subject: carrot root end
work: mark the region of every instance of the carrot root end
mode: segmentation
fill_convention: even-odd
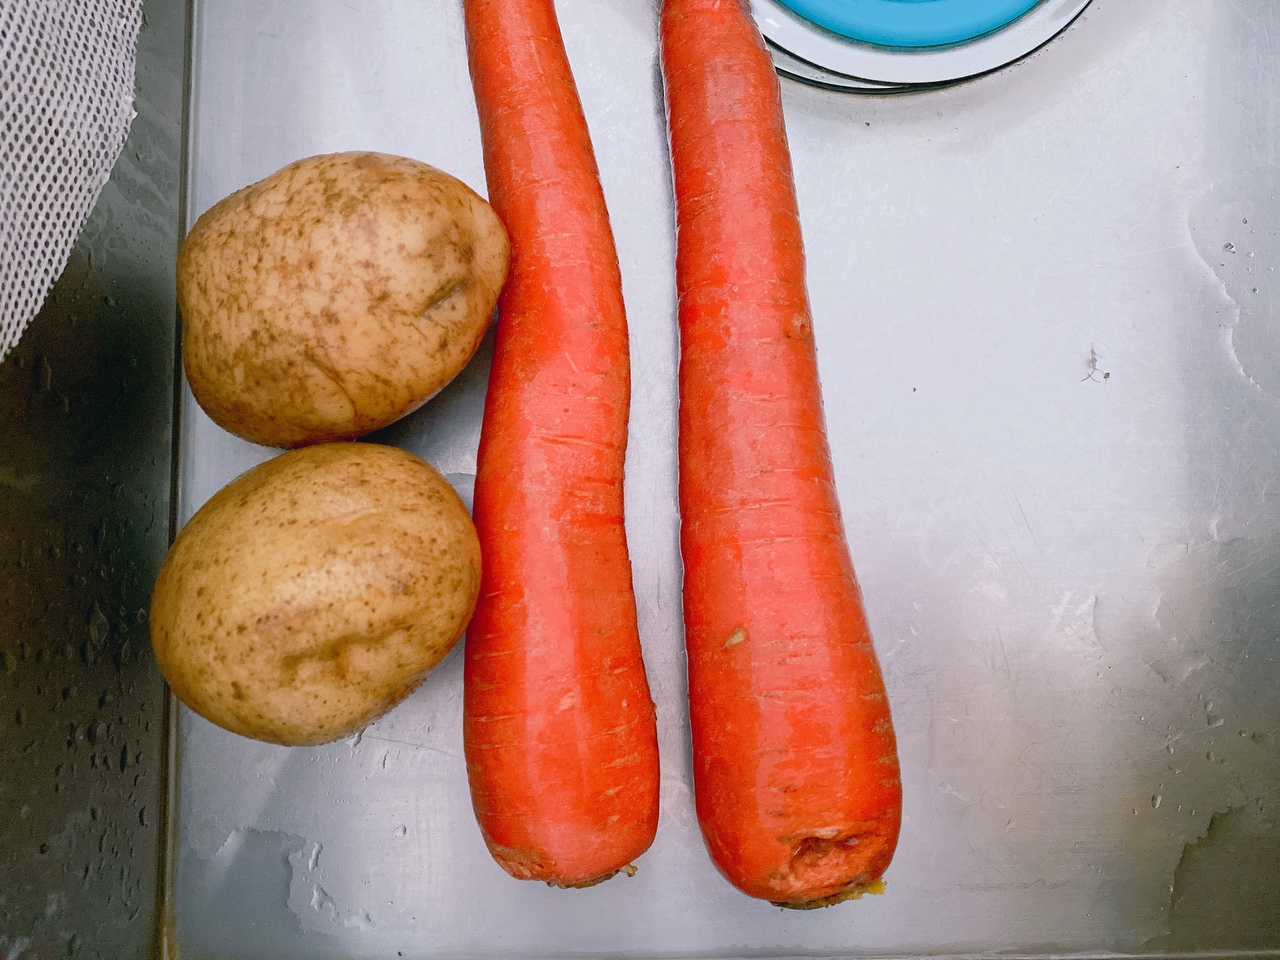
[[[605,882],[620,873],[624,873],[629,877],[634,877],[638,870],[634,864],[628,864],[620,868],[587,880],[567,882],[555,879],[546,880],[547,886],[563,889],[585,889]]]
[[[886,885],[883,879],[877,879],[869,883],[859,881],[832,895],[814,900],[788,901],[775,901],[774,905],[784,909],[801,910],[808,910],[824,908],[851,900],[858,900],[864,895],[882,895],[885,891]]]
[[[542,881],[551,887],[563,889],[584,889],[602,883],[623,872],[629,877],[634,877],[638,870],[633,863],[584,879],[570,879],[556,875],[559,871],[542,856],[535,851],[511,848],[489,843],[490,853],[498,864],[514,879]]]
[[[897,833],[887,837],[882,824],[869,823],[847,831],[822,830],[808,836],[788,838],[793,847],[790,862],[771,880],[778,896],[767,898],[776,905],[788,909],[816,909],[859,898],[866,894],[881,894],[884,890],[882,875],[892,856]]]

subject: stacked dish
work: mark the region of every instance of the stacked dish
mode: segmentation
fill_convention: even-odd
[[[870,93],[896,93],[949,84],[997,70],[1030,54],[1054,38],[1082,13],[1091,0],[751,0],[758,23],[770,46],[778,70],[785,75],[825,87]]]

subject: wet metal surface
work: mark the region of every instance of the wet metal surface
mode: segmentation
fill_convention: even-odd
[[[647,0],[562,0],[559,11],[596,145],[618,242],[633,333],[634,401],[626,501],[642,634],[659,714],[664,767],[662,824],[637,876],[572,893],[511,880],[489,860],[470,811],[461,752],[461,661],[453,655],[412,698],[357,739],[294,751],[235,738],[184,712],[174,909],[182,956],[414,957],[708,954],[716,956],[1250,951],[1280,948],[1280,464],[1279,203],[1280,7],[1269,0],[1097,0],[1061,38],[1011,69],[950,90],[875,99],[784,83],[838,488],[900,734],[907,818],[886,894],[820,912],[789,914],[742,897],[714,872],[696,832],[689,785],[675,501],[675,330],[672,217],[655,50],[655,6]],[[414,155],[484,188],[457,2],[218,1],[198,5],[190,213],[306,154],[359,148]],[[379,437],[425,455],[466,494],[474,469],[488,350],[441,396]],[[184,519],[222,484],[272,453],[227,436],[186,399],[181,468]]]
[[[177,239],[186,4],[148,1],[139,42],[136,109],[129,140],[61,279],[20,342],[0,366],[0,958],[131,958],[145,956],[153,941],[163,818],[165,688],[151,656],[146,619],[152,582],[169,541],[174,351],[173,268]]]

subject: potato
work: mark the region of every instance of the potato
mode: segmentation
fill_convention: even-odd
[[[159,666],[174,692],[187,706],[214,723],[244,736],[286,745],[318,744],[357,732],[411,692],[456,643],[475,609],[480,579],[480,547],[471,519],[457,494],[433,468],[415,456],[393,448],[361,443],[334,443],[288,452],[243,474],[209,500],[178,535],[160,571],[152,598],[150,634]]]
[[[405,158],[369,152],[324,155],[301,160],[217,203],[199,219],[181,246],[177,268],[178,300],[183,319],[183,362],[193,394],[207,414],[223,428],[263,445],[285,447],[357,438],[396,420],[432,397],[468,363],[484,335],[509,267],[509,245],[505,229],[490,206],[462,182],[426,164]]]

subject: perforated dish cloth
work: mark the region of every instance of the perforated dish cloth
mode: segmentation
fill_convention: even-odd
[[[38,311],[68,261],[72,249],[121,152],[132,120],[137,38],[142,16],[142,0],[0,0],[0,361]]]

